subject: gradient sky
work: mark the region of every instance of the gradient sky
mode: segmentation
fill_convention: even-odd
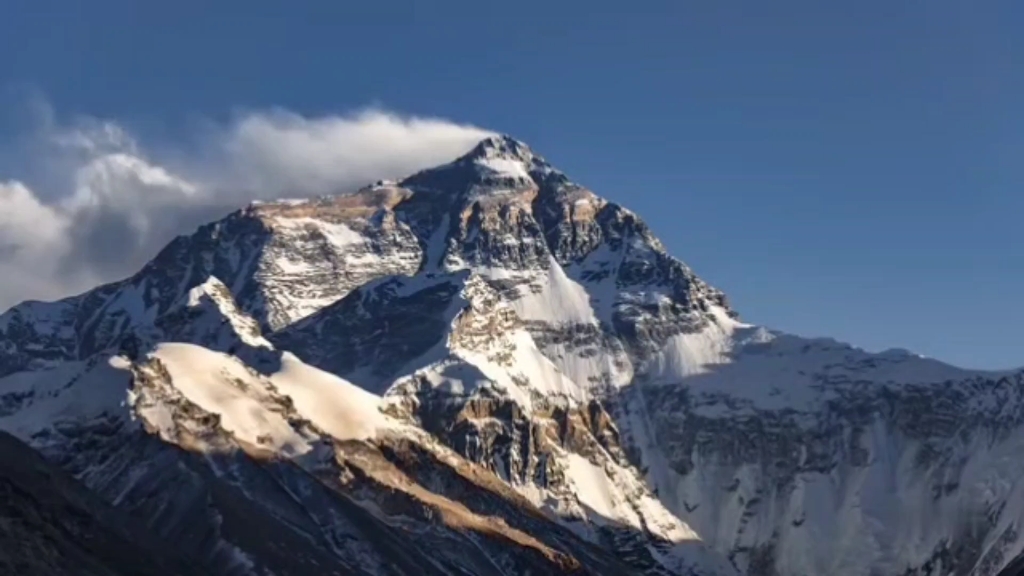
[[[0,86],[32,86],[64,113],[121,118],[166,134],[197,116],[218,118],[240,108],[280,106],[311,116],[377,105],[403,113],[444,117],[512,134],[526,142],[578,181],[642,214],[674,254],[728,293],[744,319],[805,335],[829,335],[873,350],[902,347],[964,366],[1000,368],[1024,364],[1024,1],[837,2],[778,0],[770,2],[494,2],[180,1],[173,2],[8,0],[0,14]]]

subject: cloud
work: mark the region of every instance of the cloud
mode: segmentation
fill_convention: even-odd
[[[24,299],[49,299],[69,295],[134,273],[169,240],[254,199],[309,196],[350,191],[375,180],[398,177],[451,160],[491,132],[437,118],[410,117],[372,108],[342,115],[308,117],[284,110],[247,111],[219,124],[208,121],[179,139],[145,143],[117,121],[85,117],[62,123],[44,106],[30,132],[11,139],[3,148],[8,157],[0,166],[18,164],[17,174],[0,174],[0,311]]]
[[[246,115],[238,120],[218,141],[219,147],[227,154],[226,163],[233,170],[227,174],[231,184],[240,183],[259,194],[272,194],[282,191],[291,191],[298,195],[321,193],[326,190],[350,188],[354,183],[364,184],[382,178],[406,175],[416,170],[453,159],[490,133],[482,130],[436,119],[406,118],[377,110],[368,110],[350,116],[310,119],[285,111]]]
[[[54,290],[54,278],[59,276],[59,260],[69,252],[68,220],[55,209],[40,202],[30,189],[19,181],[0,182],[0,307],[31,296],[38,298],[48,298],[61,295],[59,290]]]

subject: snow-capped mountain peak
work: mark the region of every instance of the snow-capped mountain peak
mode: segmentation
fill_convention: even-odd
[[[506,135],[485,138],[466,154],[447,164],[422,171],[401,181],[401,185],[408,188],[453,193],[471,198],[544,187],[563,187],[570,184],[569,179],[540,156],[536,154],[525,144]]]
[[[29,302],[0,315],[0,426],[48,453],[107,499],[149,516],[166,537],[225,574],[305,574],[329,565],[376,575],[391,561],[397,574],[502,573],[841,575],[934,573],[991,576],[1024,549],[1024,460],[1024,373],[965,371],[901,351],[872,354],[829,339],[807,339],[740,322],[723,294],[670,254],[638,215],[573,182],[526,145],[507,136],[491,136],[453,162],[343,195],[257,203],[176,239],[135,276],[59,302]],[[429,543],[404,557],[406,539]],[[303,550],[283,556],[270,540]],[[205,536],[192,538],[194,522]]]
[[[480,141],[476,146],[458,160],[465,161],[474,161],[482,159],[501,158],[526,163],[532,162],[536,157],[532,150],[524,143],[506,134],[489,136]]]

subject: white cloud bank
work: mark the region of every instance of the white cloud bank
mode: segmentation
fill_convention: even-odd
[[[242,113],[223,125],[210,123],[185,140],[146,147],[117,122],[84,117],[62,125],[48,112],[28,136],[17,141],[19,156],[31,173],[15,176],[0,173],[0,311],[24,299],[50,299],[69,295],[134,273],[169,240],[254,199],[307,196],[351,191],[378,179],[398,177],[454,159],[490,133],[485,130],[440,119],[409,117],[378,110],[366,110],[344,115],[309,118],[283,110]]]

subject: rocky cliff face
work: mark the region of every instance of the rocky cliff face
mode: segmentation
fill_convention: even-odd
[[[740,322],[723,295],[670,255],[638,216],[576,184],[519,141],[494,136],[450,164],[341,196],[253,205],[176,240],[133,277],[57,303],[25,303],[0,316],[0,427],[20,435],[107,500],[210,569],[226,574],[389,573],[772,574],[995,574],[1024,548],[1017,528],[1024,517],[1021,402],[1024,373],[967,372],[903,352],[871,354],[836,342],[798,338]]]

